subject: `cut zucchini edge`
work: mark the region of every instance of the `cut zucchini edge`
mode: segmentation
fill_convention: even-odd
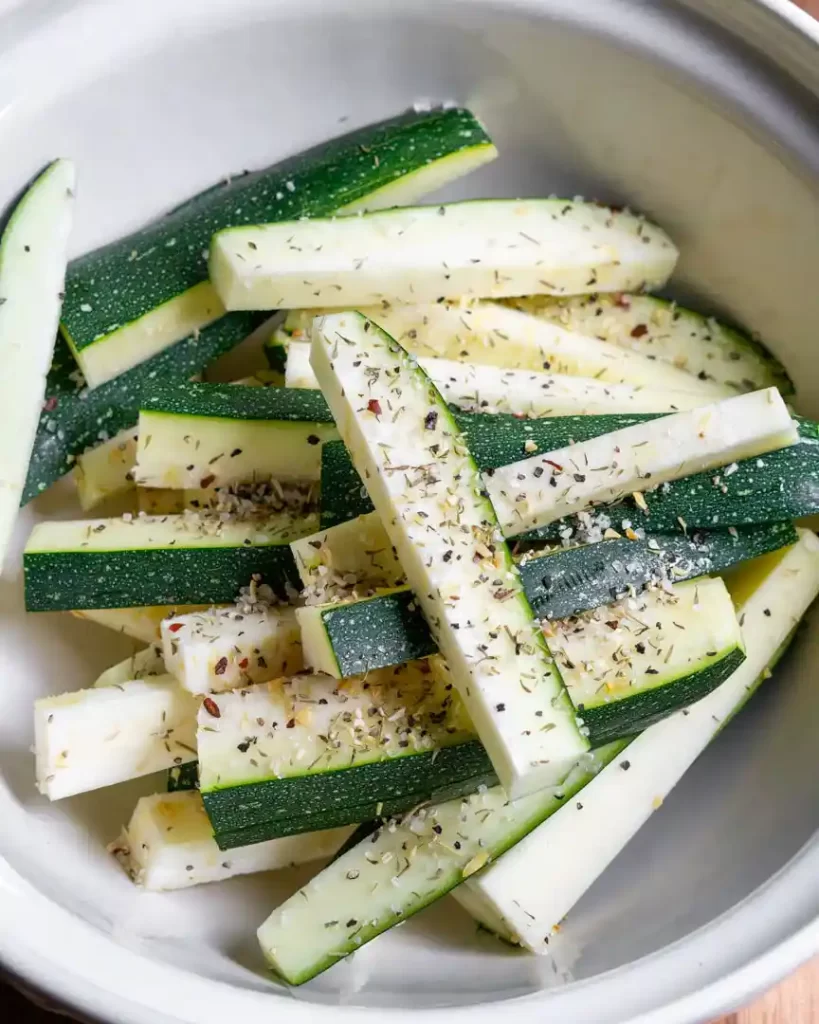
[[[559,786],[534,793],[510,804],[499,787],[484,789],[468,797],[426,807],[407,815],[402,821],[385,826],[333,861],[327,868],[270,915],[257,932],[261,948],[271,968],[292,985],[301,985],[386,930],[417,913],[509,848],[564,804],[622,749],[623,744],[614,744],[591,755],[583,755],[575,765],[568,768]]]
[[[214,518],[183,514],[176,516],[122,518],[41,523],[34,528],[24,553],[26,607],[30,611],[79,610],[179,604],[229,604],[256,573],[283,599],[300,582],[289,543],[295,537],[312,532],[317,524],[315,516],[274,515],[262,522],[221,522]]]
[[[451,407],[463,412],[503,413],[534,418],[553,416],[675,412],[698,407],[709,398],[696,390],[696,382],[693,377],[690,391],[660,391],[622,383],[607,383],[593,378],[510,368],[446,359],[420,357],[419,364]],[[309,367],[309,345],[295,342],[288,345],[285,384],[288,388],[308,390],[319,386]]]
[[[444,401],[420,369],[392,339],[365,317],[355,313],[324,317],[314,322],[312,363],[338,427],[362,473],[388,533],[452,671],[453,678],[501,782],[515,798],[549,783],[565,760],[573,761],[589,745],[578,727],[561,682],[552,665],[504,542],[497,535],[497,524],[491,504],[482,497],[479,474]],[[458,476],[456,505],[462,518],[490,537],[499,560],[478,588],[469,590],[490,550],[476,537],[459,531],[455,542],[453,526],[435,527],[436,519],[423,520],[434,529],[424,539],[428,547],[439,530],[440,556],[434,573],[436,552],[429,546],[430,565],[421,558],[413,534],[422,520],[414,510],[416,506],[427,516],[443,515],[446,480]],[[420,506],[415,496],[400,498],[390,485],[387,463],[405,452],[409,466],[416,465],[422,450],[434,455],[431,445],[444,454],[435,462],[440,478],[427,478]],[[484,626],[459,630],[452,626],[454,610],[434,595],[440,587],[453,588],[458,578],[458,592],[469,593],[475,616],[487,616],[487,601],[497,630]],[[503,684],[503,670],[498,677],[487,670],[485,660],[472,662],[478,643],[485,643],[507,662],[515,680],[529,671],[536,682],[531,690]],[[552,729],[522,741],[521,733],[539,712]],[[402,385],[400,427],[389,418],[393,388]],[[465,546],[464,561],[453,558],[450,570],[444,548]],[[498,572],[503,572],[503,585],[497,588],[490,582]],[[368,384],[368,369],[383,371]],[[387,460],[382,443],[394,449]]]
[[[779,392],[774,387],[713,403],[694,410],[653,419],[567,447],[538,454],[485,474],[486,487],[503,531],[508,535],[541,528],[598,504],[612,504],[630,494],[641,494],[647,483],[653,490],[665,484],[795,445],[799,440],[799,432]]]
[[[67,260],[67,247],[72,221],[75,175],[74,164],[62,158],[50,164],[27,189],[6,221],[0,241],[0,358],[3,362],[3,377],[0,386],[0,425],[7,440],[0,452],[0,573],[16,522],[46,389],[46,377],[52,357],[62,301]]]
[[[534,953],[546,953],[553,929],[663,801],[696,758],[767,676],[795,627],[819,593],[819,539],[808,531],[801,531],[798,543],[785,551],[749,564],[736,572],[737,594],[741,598],[738,608],[746,644],[747,660],[722,686],[683,714],[674,716],[650,728],[630,744],[623,764],[610,764],[585,789],[579,805],[568,804],[502,860],[467,881],[464,907],[489,927],[519,941]],[[559,887],[532,884],[546,872],[562,879]]]
[[[532,199],[483,200],[419,207],[402,207],[368,213],[360,217],[258,224],[215,232],[212,240],[208,273],[227,309],[316,308],[332,304],[352,308],[388,302],[436,302],[439,298],[496,297],[531,294],[577,294],[592,284],[601,291],[639,290],[660,287],[668,280],[679,254],[664,231],[629,212],[617,212],[580,201]]]
[[[490,927],[542,953],[553,926],[616,854],[720,727],[720,716],[742,701],[819,590],[819,539],[801,533],[799,543],[782,556],[762,560],[776,570],[757,584],[752,621],[745,621],[750,659],[722,686],[692,708],[657,725],[629,743],[614,744],[597,753],[597,763],[578,770],[559,791],[543,791],[506,806],[498,788],[456,802],[424,808],[370,836],[345,853],[271,914],[258,931],[261,948],[272,969],[292,985],[302,984],[385,931],[452,890],[465,893],[464,906]],[[779,588],[792,595],[789,609],[775,602]],[[516,898],[520,907],[512,921],[501,916]],[[561,879],[561,886],[543,886],[544,871]],[[751,564],[745,573],[759,576],[759,567]],[[457,833],[459,849],[455,850],[450,829]],[[571,799],[582,788],[582,798]]]
[[[392,204],[396,200],[416,199],[428,188],[437,188],[494,158],[497,152],[478,122],[467,110],[453,109],[408,114],[350,133],[262,171],[230,178],[185,202],[170,213],[133,234],[78,259],[70,268],[62,330],[91,388],[97,387],[217,320],[226,311],[207,279],[206,251],[212,231],[232,223],[241,223],[253,211],[263,212],[269,219],[324,215]]]
[[[783,365],[762,342],[748,333],[671,301],[654,296],[634,294],[592,295],[557,299],[538,297],[508,300],[513,307],[573,331],[585,332],[626,349],[680,366],[696,376],[725,384],[739,393],[775,385],[783,395],[794,394],[794,385]]]
[[[616,530],[645,527],[650,532],[682,532],[784,521],[807,516],[819,511],[819,436],[816,423],[797,417],[800,443],[758,459],[746,460],[726,468],[725,473],[702,473],[677,480],[659,488],[629,495],[623,501],[601,509]],[[456,419],[481,470],[496,470],[522,459],[533,444],[542,453],[640,423],[650,422],[651,416],[576,416],[524,421],[510,416],[485,417],[456,414]],[[330,442],[322,449],[322,477],[321,526],[327,529],[373,511],[373,506],[342,442]],[[584,535],[588,526],[574,516],[523,536],[519,539],[559,542]],[[591,515],[592,526],[598,521],[599,512]]]
[[[148,891],[169,891],[253,873],[277,870],[330,857],[352,836],[350,827],[305,834],[231,850],[230,856],[223,856],[215,841],[200,795],[196,791],[179,791],[143,797],[138,802],[127,826],[109,849],[135,884]]]

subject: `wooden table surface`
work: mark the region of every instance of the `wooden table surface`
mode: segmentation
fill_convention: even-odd
[[[712,1024],[819,1024],[819,957],[803,967],[752,1005],[721,1018]],[[16,1024],[58,1024],[60,1017],[35,1005],[13,989],[0,981],[0,1018]],[[819,19],[819,0],[794,0],[799,5]]]

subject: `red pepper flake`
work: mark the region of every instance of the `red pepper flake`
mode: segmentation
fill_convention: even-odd
[[[214,668],[215,675],[222,675],[225,673],[228,666],[228,661],[227,657],[222,657],[216,664]]]
[[[183,623],[178,622],[176,623],[172,623],[168,628],[170,632],[175,633],[179,631],[183,628]]]
[[[58,404],[58,399],[53,396],[46,400],[43,406],[44,411],[49,412],[53,412],[57,408]]]
[[[221,717],[221,712],[217,703],[211,697],[206,697],[203,702],[203,707],[212,717],[219,718]]]
[[[615,293],[614,298],[614,302],[619,308],[630,309],[631,305],[631,298],[627,294],[621,293]]]
[[[561,472],[563,471],[563,467],[554,461],[549,459],[542,460],[547,464],[551,466],[558,471]]]
[[[249,664],[249,659],[247,658],[243,658],[239,663],[239,668],[243,670],[247,668]]]
[[[296,719],[292,718],[286,723],[286,728],[289,729],[295,728],[295,720]]]
[[[637,324],[630,333],[632,338],[640,338],[644,336],[648,333],[648,326],[645,324]]]
[[[382,409],[380,403],[377,399],[370,399],[367,404],[367,408],[369,412],[373,413],[374,415],[379,416],[382,414]]]
[[[211,486],[214,482],[216,478],[214,474],[208,474],[200,480],[200,487],[205,489]]]

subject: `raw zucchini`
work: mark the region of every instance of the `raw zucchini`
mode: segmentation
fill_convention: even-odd
[[[230,225],[306,217],[385,206],[414,199],[493,158],[497,153],[479,123],[465,110],[453,109],[405,115],[355,132],[312,149],[271,168],[226,179],[136,233],[86,255],[72,264],[67,279],[61,329],[92,389],[216,321],[225,312],[207,279],[207,247],[213,232]]]
[[[588,441],[532,456],[485,475],[487,492],[506,536],[545,526],[597,504],[614,502],[633,493],[639,508],[643,491],[689,475],[731,465],[736,460],[757,457],[798,443],[798,430],[776,388],[770,388],[633,426]]]
[[[382,304],[361,311],[419,359],[441,359],[506,369],[524,370],[588,378],[607,384],[626,384],[660,393],[683,391],[702,396],[703,400],[729,396],[735,392],[726,386],[698,379],[685,370],[638,353],[625,359],[622,348],[586,333],[576,332],[497,303],[469,303],[461,302],[425,305]],[[295,346],[302,339],[309,339],[309,328],[316,310],[302,310],[290,314],[274,335],[272,344],[288,344],[288,366],[291,352],[296,364],[288,373],[294,381],[304,376],[304,362]]]
[[[622,503],[606,508],[605,513],[619,531],[643,524],[653,532],[668,532],[789,520],[819,512],[819,424],[798,418],[799,444],[727,467],[724,472],[695,474],[644,492],[645,511],[628,495]],[[526,421],[509,416],[486,417],[454,414],[479,467],[489,471],[523,458],[527,448],[545,452],[650,420],[648,416],[582,416]],[[321,526],[325,529],[374,510],[370,500],[342,442],[329,442],[322,450]],[[586,533],[584,525],[573,518],[535,532],[534,537],[546,540],[578,539]]]
[[[515,369],[504,369],[488,365],[451,360],[420,358],[419,363],[449,405],[464,412],[503,413],[534,418],[553,416],[640,412],[670,412],[696,408],[707,400],[694,391],[666,391],[650,390],[626,384],[609,384],[590,378]],[[285,384],[292,388],[318,388],[317,381],[309,376],[309,345],[294,342],[289,348]]]
[[[71,614],[75,617],[93,622],[129,637],[147,644],[155,643],[161,639],[160,629],[162,621],[165,617],[208,609],[208,605],[189,605],[185,606],[164,606],[115,608],[72,610]]]
[[[37,786],[42,793],[52,800],[111,785],[187,762],[196,758],[196,699],[182,689],[171,676],[159,676],[146,680],[136,680],[40,699],[35,702],[35,745]]]
[[[288,542],[315,530],[316,517],[282,513],[261,521],[226,520],[187,512],[179,516],[151,517],[147,516],[41,523],[33,531],[24,553],[26,605],[29,611],[41,611],[112,608],[179,603],[230,603],[256,573],[280,596],[286,597],[289,587],[298,586],[299,578]]]
[[[331,305],[346,307],[377,305],[382,302],[431,303],[440,298],[497,297],[531,294],[583,294],[592,287],[601,292],[662,287],[675,267],[678,251],[664,232],[641,218],[588,203],[560,200],[483,200],[436,206],[394,208],[353,218],[299,220],[224,229],[213,234],[209,264],[210,279],[227,309],[313,308]]]
[[[292,542],[291,547],[303,586],[320,588],[334,580],[387,587],[405,583],[405,574],[378,514],[372,512],[327,530],[323,530]]]
[[[303,668],[301,637],[294,609],[286,606],[250,611],[238,606],[233,608],[208,610],[165,619],[161,626],[164,660],[168,670],[187,691],[199,694],[226,691],[296,673]]]
[[[745,566],[737,574],[746,596],[737,603],[746,644],[747,660],[720,688],[682,714],[664,720],[635,739],[621,757],[604,769],[585,789],[579,802],[569,802],[501,861],[467,881],[464,891],[466,908],[492,929],[538,953],[546,953],[554,928],[663,801],[702,750],[760,682],[770,675],[770,666],[819,591],[819,541],[814,534],[801,530],[798,544],[784,552]],[[560,878],[560,885],[541,885],[543,877]]]
[[[727,531],[702,532],[690,538],[669,534],[653,535],[647,540],[614,539],[543,554],[526,555],[519,563],[521,583],[535,615],[542,619],[562,619],[608,604],[616,598],[650,585],[676,583],[709,573],[715,573],[793,543],[797,535],[789,522],[737,529],[735,536]],[[428,657],[438,649],[422,612],[410,589],[402,587],[364,598],[299,608],[296,613],[302,628],[305,663],[311,668],[341,679],[408,660]],[[389,581],[372,581],[374,585],[389,586]]]
[[[143,797],[139,800],[129,823],[120,836],[109,848],[135,883],[147,890],[159,891],[179,889],[247,874],[281,869],[330,857],[351,833],[350,828],[335,829],[278,839],[232,850],[228,857],[221,851],[213,838],[211,827],[198,792],[178,792]]]
[[[143,396],[150,393],[158,382],[184,381],[199,373],[205,366],[240,343],[264,320],[259,314],[230,314],[193,337],[181,341],[114,380],[92,390],[88,389],[67,345],[61,336],[57,338],[53,362],[46,381],[46,393],[23,496],[23,503],[30,501],[72,469],[78,457],[91,448],[136,425]]]
[[[315,480],[319,479],[322,442],[339,437],[325,401],[318,392],[280,388],[241,388],[220,384],[185,384],[156,389],[144,402],[140,417],[135,478],[138,485],[162,488],[206,488],[268,477],[284,480]]]
[[[674,586],[671,593],[659,590],[549,623],[545,630],[548,644],[572,700],[595,746],[640,732],[679,709],[700,700],[727,679],[745,660],[742,636],[729,593],[721,579],[695,579]]]
[[[138,431],[132,426],[123,430],[77,457],[74,475],[79,501],[83,510],[87,511],[109,498],[127,491],[133,487],[133,471],[136,455]]]
[[[474,462],[446,404],[420,368],[397,343],[361,314],[351,313],[319,318],[313,325],[312,362],[324,394],[385,527],[500,781],[512,799],[551,784],[588,746],[542,638]],[[540,730],[528,729],[537,716],[543,718]]]
[[[67,244],[71,228],[75,178],[74,165],[66,160],[57,160],[46,168],[26,191],[4,224],[0,241],[0,359],[3,369],[0,378],[0,426],[4,440],[0,450],[0,573],[16,520],[46,389],[45,380],[52,357],[62,299],[67,260]]]
[[[337,859],[270,915],[258,931],[261,948],[271,967],[290,984],[302,984],[374,938],[429,905],[501,855],[559,809],[620,751],[622,744],[614,744],[592,754],[582,755],[575,766],[569,768],[558,786],[540,790],[511,804],[499,786],[463,798],[422,808],[382,828]]]
[[[793,394],[794,387],[784,367],[766,347],[752,337],[716,320],[657,297],[636,294],[578,296],[564,299],[537,297],[511,300],[515,307],[573,332],[588,334],[640,354],[683,369],[703,380],[715,381],[740,392],[775,386],[784,394]]]
[[[152,644],[101,673],[93,684],[94,687],[115,686],[133,680],[154,677],[167,674],[161,644]]]
[[[543,623],[546,643],[592,746],[639,732],[653,722],[698,699],[718,685],[744,660],[739,628],[723,582],[719,579],[701,579],[657,589],[563,619]],[[358,662],[367,668],[403,657],[425,657],[435,652],[422,617],[391,621],[385,613],[374,622],[343,619],[344,605],[326,613],[324,619],[314,609],[298,609],[307,661],[313,667],[342,672],[333,645],[343,651],[357,628],[362,648],[377,648],[377,653],[362,655]],[[323,666],[313,666],[310,652],[316,648],[328,662]],[[408,606],[402,601],[399,612]]]
[[[219,845],[225,849],[282,835],[363,821],[384,813],[401,813],[443,790],[465,793],[494,778],[491,766],[456,695],[446,688],[448,684],[425,665],[406,665],[340,685],[325,676],[305,676],[213,696],[200,710],[198,738],[200,787]]]

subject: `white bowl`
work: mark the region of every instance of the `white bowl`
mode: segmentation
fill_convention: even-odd
[[[128,229],[230,171],[262,165],[358,124],[389,116],[421,98],[464,101],[486,120],[503,158],[462,184],[459,195],[587,194],[640,207],[668,228],[684,252],[674,289],[761,332],[786,362],[799,386],[801,411],[819,416],[819,371],[813,346],[819,315],[819,65],[816,28],[787,4],[710,0],[472,0],[415,3],[320,0],[143,0],[139,3],[73,1],[61,5],[27,4],[0,16],[0,198],[5,202],[49,157],[71,155],[82,175],[74,246],[78,252]],[[137,796],[161,785],[159,777],[51,805],[34,792],[31,705],[34,696],[82,687],[125,650],[125,642],[100,628],[55,616],[23,616],[20,575],[13,572],[0,583],[0,958],[20,979],[87,1013],[123,1024],[214,1024],[284,1013],[291,1024],[362,1013],[384,1021],[483,1021],[502,1008],[522,1021],[695,1021],[737,1004],[819,949],[819,841],[811,839],[819,817],[819,701],[813,664],[819,650],[819,630],[807,631],[775,679],[701,759],[669,800],[570,916],[553,962],[518,954],[480,935],[453,901],[443,902],[302,989],[288,992],[266,976],[253,932],[277,901],[298,883],[295,874],[245,879],[170,895],[140,894],[103,848],[127,818]],[[77,515],[68,487],[46,495],[22,516],[16,541],[21,545],[35,515]]]

